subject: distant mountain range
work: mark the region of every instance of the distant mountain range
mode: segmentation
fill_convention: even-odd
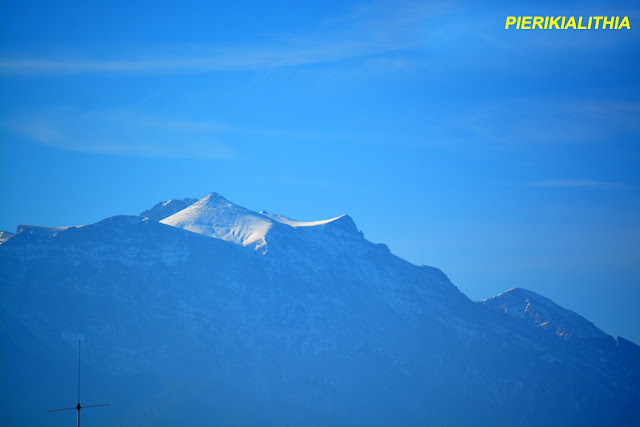
[[[2,426],[26,425],[61,426],[75,422],[75,413],[47,413],[47,409],[76,406],[77,340],[83,340],[82,404],[110,402],[111,406],[83,410],[83,423],[96,426],[279,425],[640,426],[640,346],[606,334],[584,318],[531,291],[517,288],[480,302],[469,301],[437,267],[416,266],[392,254],[386,245],[368,242],[348,215],[317,222],[301,222],[279,215],[248,210],[215,193],[202,198],[164,201],[137,216],[115,216],[90,225],[55,228],[22,225],[16,233],[0,232],[1,375],[0,422]]]

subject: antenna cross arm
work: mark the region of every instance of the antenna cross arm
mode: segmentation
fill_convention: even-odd
[[[67,410],[78,409],[75,407],[71,407],[69,408],[65,408],[49,410],[48,412],[61,411]]]
[[[103,406],[107,406],[111,404],[109,403],[104,403],[102,404],[98,404],[82,406],[81,408],[94,407]]]

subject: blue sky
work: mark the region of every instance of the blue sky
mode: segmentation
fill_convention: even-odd
[[[18,224],[57,225],[86,224],[117,214],[136,214],[164,199],[204,196],[213,190],[248,208],[280,213],[301,220],[316,220],[349,213],[369,240],[387,243],[394,253],[415,263],[440,267],[471,299],[483,299],[516,286],[536,291],[579,313],[610,334],[621,335],[640,343],[640,232],[640,37],[636,28],[640,10],[633,2],[525,2],[521,3],[403,2],[55,2],[1,2],[0,24],[0,229],[14,231]],[[617,15],[630,17],[631,31],[504,31],[505,16],[530,14],[576,16]]]

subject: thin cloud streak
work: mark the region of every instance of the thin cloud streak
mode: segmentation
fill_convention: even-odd
[[[609,182],[587,179],[560,179],[558,180],[545,180],[532,182],[527,185],[531,187],[569,189],[622,189],[627,187],[624,183]]]
[[[26,115],[7,116],[0,123],[0,130],[41,145],[69,151],[144,157],[168,157],[229,160],[238,158],[239,152],[258,137],[274,138],[282,144],[289,144],[293,141],[308,140],[337,140],[362,143],[375,141],[374,135],[367,135],[281,129],[268,129],[236,126],[212,120],[185,120],[180,117],[169,117],[127,108],[87,111],[79,111],[74,108],[60,107]]]
[[[131,73],[164,73],[168,72],[191,73],[214,72],[218,71],[267,69],[337,62],[346,59],[387,53],[403,48],[389,43],[361,43],[355,42],[346,44],[322,46],[316,48],[272,50],[266,49],[241,49],[237,52],[212,54],[200,57],[145,60],[92,60],[58,59],[8,59],[0,61],[1,74],[12,75],[47,74]]]
[[[9,133],[45,146],[68,151],[143,157],[160,157],[227,160],[235,158],[235,154],[229,146],[219,141],[219,130],[225,127],[217,123],[165,120],[134,111],[116,110],[82,113],[70,108],[60,108],[31,116],[6,118],[0,124],[0,128]]]

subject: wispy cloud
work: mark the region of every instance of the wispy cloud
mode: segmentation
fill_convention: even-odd
[[[577,189],[620,189],[628,187],[625,184],[616,182],[610,182],[587,179],[556,179],[554,180],[547,180],[535,181],[528,184],[529,187],[552,188]]]
[[[181,58],[177,57],[145,60],[146,59],[70,59],[66,58],[48,59],[3,59],[0,63],[0,68],[3,74],[75,74],[102,73],[197,73],[244,69],[263,69],[334,62],[349,58],[389,52],[399,48],[391,45],[352,42],[336,45],[305,48],[275,49],[270,47],[249,49],[243,48],[221,52],[204,53],[200,56]]]
[[[5,131],[40,144],[60,149],[72,151],[147,157],[195,158],[206,159],[230,159],[234,157],[232,149],[226,144],[220,141],[219,133],[228,128],[218,123],[176,120],[170,118],[156,117],[133,110],[113,110],[82,112],[69,108],[59,108],[52,111],[45,111],[25,117],[5,117],[0,126]]]
[[[142,51],[128,52],[117,58],[100,58],[91,53],[84,57],[64,57],[53,55],[32,57],[25,55],[0,59],[0,73],[7,75],[38,75],[108,73],[197,73],[236,70],[268,69],[337,62],[349,59],[385,54],[414,47],[417,42],[414,33],[420,22],[435,13],[440,7],[416,2],[397,4],[377,2],[366,7],[354,9],[351,13],[322,23],[320,27],[303,34],[274,34],[269,36],[267,41],[245,45],[194,46],[146,48]]]
[[[6,114],[0,122],[0,130],[9,135],[14,135],[39,144],[67,151],[85,152],[143,157],[159,157],[213,159],[235,159],[249,153],[255,154],[251,148],[256,141],[267,139],[284,144],[296,144],[301,140],[322,141],[335,140],[357,142],[370,141],[374,136],[367,135],[336,133],[317,130],[299,131],[299,130],[237,126],[212,120],[189,120],[179,116],[156,114],[129,108],[82,111],[75,108],[60,107],[19,115]],[[7,137],[2,142],[10,144],[12,139]]]
[[[415,49],[429,53],[420,58],[419,66],[427,69],[472,69],[520,70],[532,61],[531,55],[553,51],[607,49],[619,44],[639,40],[636,32],[559,31],[504,33],[504,20],[507,15],[516,13],[512,6],[481,8],[465,2],[424,2],[418,1],[396,2],[374,1],[352,8],[348,13],[325,21],[303,33],[270,34],[253,43],[229,45],[142,46],[137,49],[125,48],[119,56],[106,57],[99,52],[88,52],[74,56],[49,53],[34,55],[24,52],[11,56],[3,56],[0,60],[0,75],[24,75],[131,74],[166,73],[182,74],[242,70],[271,69],[338,62],[351,59],[378,56]],[[592,10],[565,5],[559,10],[555,4],[543,8],[553,15],[573,15],[580,9],[586,17]],[[617,15],[627,15],[634,19],[640,15],[638,9],[614,9]],[[59,46],[65,53],[74,46]],[[529,67],[539,70],[543,67]],[[509,61],[503,59],[508,55]]]

